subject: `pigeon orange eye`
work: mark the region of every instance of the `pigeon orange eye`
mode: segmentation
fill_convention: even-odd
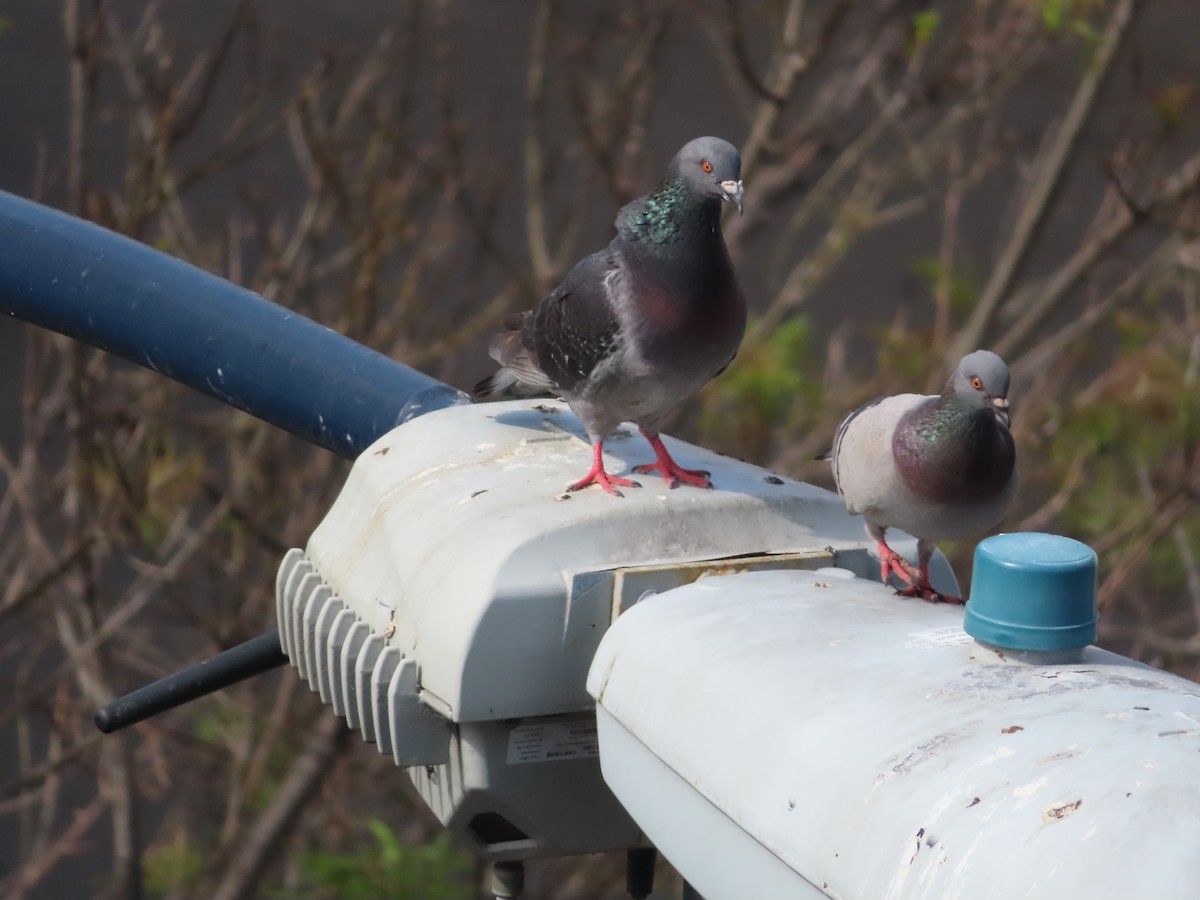
[[[713,169],[713,165],[707,160],[703,160],[701,164],[703,171],[707,173],[712,173]]]
[[[978,390],[982,388],[983,384],[981,379],[977,375],[971,379],[971,383],[974,388]]]

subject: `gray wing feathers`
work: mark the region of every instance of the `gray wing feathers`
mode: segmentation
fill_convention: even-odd
[[[611,294],[612,276],[620,264],[611,248],[593,254],[578,263],[555,291],[541,302],[528,321],[525,334],[525,343],[533,348],[545,377],[568,394],[587,381],[597,369],[620,345],[620,324],[615,313]]]
[[[930,398],[916,394],[904,394],[877,399],[859,408],[844,420],[837,431],[833,454],[833,474],[838,488],[851,514],[864,514],[885,509],[896,499],[895,490],[899,476],[892,450],[892,435],[901,417],[910,409]]]
[[[501,367],[500,371],[480,382],[473,391],[478,399],[488,399],[507,394],[529,396],[548,392],[561,393],[569,398],[620,345],[620,324],[615,315],[610,294],[610,277],[618,263],[610,248],[587,257],[574,266],[561,283],[532,310],[505,318],[503,331],[493,337],[489,346],[489,354]]]

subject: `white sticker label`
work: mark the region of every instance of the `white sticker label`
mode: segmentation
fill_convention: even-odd
[[[510,732],[507,757],[508,765],[551,761],[593,758],[599,755],[597,728],[595,720],[576,720],[563,722],[548,722],[519,725]]]
[[[948,626],[926,631],[910,633],[909,636],[935,644],[948,647],[965,645],[972,642],[972,637],[964,632],[961,626]]]

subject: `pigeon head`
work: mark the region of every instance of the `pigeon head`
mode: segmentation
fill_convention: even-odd
[[[715,197],[726,202],[734,203],[741,213],[743,189],[741,178],[741,158],[736,148],[724,140],[714,137],[701,137],[688,142],[674,157],[669,168],[669,173],[680,177],[692,192],[703,197]]]
[[[991,408],[1002,424],[1007,428],[1010,423],[1008,394],[1010,383],[1009,370],[1001,358],[990,351],[978,350],[964,356],[947,384],[947,393],[952,393],[969,405],[981,408]]]

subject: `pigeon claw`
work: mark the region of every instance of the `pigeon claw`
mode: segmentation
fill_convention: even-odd
[[[927,602],[934,603],[943,602],[951,604],[965,605],[965,601],[961,597],[940,593],[933,588],[929,578],[928,565],[923,565],[916,569],[892,552],[899,562],[892,561],[890,565],[903,567],[892,569],[908,583],[906,587],[898,590],[898,595],[908,597],[919,597]],[[886,574],[884,580],[887,584]]]
[[[608,474],[604,468],[602,442],[597,441],[593,447],[593,464],[586,476],[567,486],[566,492],[575,492],[593,484],[597,484],[608,493],[618,497],[624,496],[617,487],[641,488],[640,482]]]
[[[927,575],[923,576],[921,570],[914,566],[890,548],[885,541],[881,540],[877,545],[880,558],[881,580],[885,585],[889,583],[890,574],[894,574],[911,587],[923,583],[928,584]]]
[[[618,497],[624,496],[617,487],[640,488],[642,484],[633,480],[610,475],[602,468],[597,469],[593,468],[588,474],[581,479],[567,486],[566,491],[573,492],[580,490],[594,484],[598,485],[608,493]]]
[[[673,460],[658,434],[652,436],[643,429],[643,433],[651,445],[656,457],[656,462],[634,466],[633,472],[640,474],[660,473],[671,489],[678,487],[680,482],[704,489],[712,489],[713,485],[709,477],[711,473],[704,470],[687,469],[680,466]]]
[[[927,581],[923,583],[911,584],[905,588],[897,591],[898,595],[908,597],[919,597],[927,602],[934,603],[944,602],[950,604],[965,605],[964,599],[954,595],[943,594],[937,591]]]
[[[633,472],[640,474],[660,473],[671,489],[678,487],[680,482],[706,489],[712,489],[713,485],[709,477],[710,473],[706,471],[686,469],[678,466],[668,459],[668,466],[657,463],[642,464],[634,467]]]

